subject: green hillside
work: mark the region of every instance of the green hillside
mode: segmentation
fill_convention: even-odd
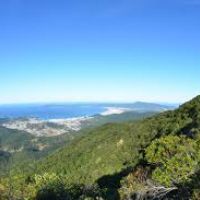
[[[70,132],[72,133],[67,133],[63,135],[52,137],[37,137],[28,133],[24,131],[14,130],[5,128],[0,126],[0,176],[4,175],[8,167],[14,166],[34,160],[40,159],[40,158],[44,157],[53,152],[57,149],[69,143],[77,134],[77,133]]]
[[[24,131],[9,129],[2,126],[1,127],[1,123],[10,120],[6,119],[0,119],[0,150],[1,151],[0,158],[0,164],[1,168],[0,175],[3,174],[7,164],[8,158],[12,156],[12,165],[16,165],[29,160],[36,160],[40,158],[44,157],[59,148],[66,145],[78,135],[84,134],[87,130],[92,128],[97,127],[110,122],[116,122],[142,119],[155,114],[154,112],[141,113],[135,112],[128,112],[117,115],[102,116],[100,115],[96,116],[90,120],[86,123],[82,125],[82,130],[78,132],[71,131],[62,135],[51,137],[38,137],[28,133]]]
[[[99,115],[94,116],[87,125],[86,127],[94,128],[95,127],[103,125],[108,123],[112,123],[125,122],[139,120],[144,119],[146,118],[154,115],[161,111],[162,110],[158,111],[154,110],[150,111],[144,111],[144,113],[141,109],[140,111],[131,111],[125,112],[121,114],[114,114],[105,116]]]
[[[59,150],[36,163],[34,172],[29,170],[25,174],[26,186],[26,190],[31,189],[33,198],[40,199],[85,199],[86,196],[96,200],[98,195],[104,199],[137,199],[136,197],[143,199],[200,199],[200,183],[198,179],[200,158],[200,95],[194,99],[181,106],[176,111],[168,111],[140,121],[134,122],[127,122],[115,124],[108,124],[93,129],[72,141],[71,144]],[[169,198],[163,195],[172,195]],[[61,198],[61,194],[65,196]]]
[[[184,134],[193,137],[197,137],[200,130],[200,96],[190,102],[183,105],[175,111],[170,111],[163,113],[151,118],[148,118],[142,121],[117,124],[108,124],[96,129],[92,130],[82,137],[77,139],[68,147],[62,149],[40,162],[40,167],[41,171],[45,170],[53,172],[62,172],[70,177],[69,181],[79,181],[88,182],[93,181],[106,174],[111,174],[119,171],[124,168],[137,163],[139,158],[141,157],[139,152],[150,144],[153,139],[158,138],[164,135],[172,134],[177,135]]]

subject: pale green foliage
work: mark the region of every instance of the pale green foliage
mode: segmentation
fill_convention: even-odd
[[[40,188],[48,184],[53,183],[59,182],[61,181],[59,177],[54,173],[45,173],[42,175],[35,175],[35,186],[38,188]]]
[[[168,135],[170,136],[163,137],[159,139],[154,140],[150,146],[146,150],[146,159],[151,163],[159,163],[161,167],[157,167],[153,173],[152,177],[157,181],[162,184],[168,186],[179,183],[183,183],[189,181],[189,177],[196,172],[200,158],[199,153],[199,145],[195,140],[187,138],[184,136],[178,136]]]

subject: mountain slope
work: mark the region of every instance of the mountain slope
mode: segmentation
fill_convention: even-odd
[[[76,182],[92,182],[104,175],[107,175],[115,173],[129,166],[133,166],[138,162],[142,155],[140,152],[151,143],[153,139],[158,138],[164,135],[173,134],[179,135],[184,134],[197,138],[200,130],[200,122],[199,118],[200,110],[200,95],[191,101],[183,105],[178,109],[174,111],[169,111],[147,119],[137,122],[133,122],[118,124],[109,124],[91,131],[86,135],[76,140],[69,146],[58,151],[39,163],[40,172],[44,171],[53,172],[62,172],[67,176],[69,181]]]
[[[65,200],[69,195],[72,200],[83,199],[83,194],[94,199],[99,196],[106,200],[133,199],[163,199],[181,199],[186,200],[191,199],[196,200],[200,199],[200,180],[199,182],[200,166],[200,95],[192,100],[184,104],[174,111],[168,111],[143,120],[113,124],[115,123],[110,123],[90,130],[73,140],[69,145],[58,150],[54,153],[36,163],[35,167],[31,162],[30,165],[34,170],[29,169],[22,177],[19,184],[16,183],[16,191],[20,194],[21,185],[26,184],[25,188],[28,192],[22,193],[28,197],[32,196],[37,199],[63,199],[59,196],[65,194]],[[13,177],[18,177],[19,170],[13,172]],[[96,183],[100,189],[95,187]],[[8,181],[6,178],[3,183]],[[170,197],[166,196],[169,192]],[[93,187],[89,187],[92,183]]]
[[[25,131],[10,129],[4,127],[0,125],[0,152],[1,150],[0,159],[0,175],[4,174],[4,172],[9,164],[9,159],[12,160],[12,166],[16,166],[18,164],[24,163],[30,160],[36,160],[46,156],[53,152],[57,149],[67,145],[72,140],[79,135],[83,135],[87,130],[105,124],[109,122],[116,122],[143,119],[147,117],[156,114],[152,112],[145,113],[131,112],[126,112],[126,113],[104,116],[95,116],[82,126],[83,130],[79,131],[71,131],[64,134],[52,137],[38,137],[29,133]],[[2,124],[7,120],[9,123],[8,119],[1,120]]]

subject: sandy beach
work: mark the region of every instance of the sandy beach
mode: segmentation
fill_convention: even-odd
[[[115,114],[121,114],[125,112],[131,111],[131,109],[127,108],[112,107],[106,107],[107,110],[101,113],[102,116],[112,115]]]

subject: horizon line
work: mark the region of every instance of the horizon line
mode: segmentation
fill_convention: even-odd
[[[0,101],[0,106],[18,105],[37,105],[44,104],[42,105],[55,104],[53,105],[58,104],[126,104],[143,103],[157,104],[164,105],[180,105],[186,101],[179,102],[161,101],[145,101],[141,100],[127,101],[109,101],[79,101],[73,100],[75,101],[44,101],[26,102],[10,102],[6,103],[2,102],[2,104]]]

